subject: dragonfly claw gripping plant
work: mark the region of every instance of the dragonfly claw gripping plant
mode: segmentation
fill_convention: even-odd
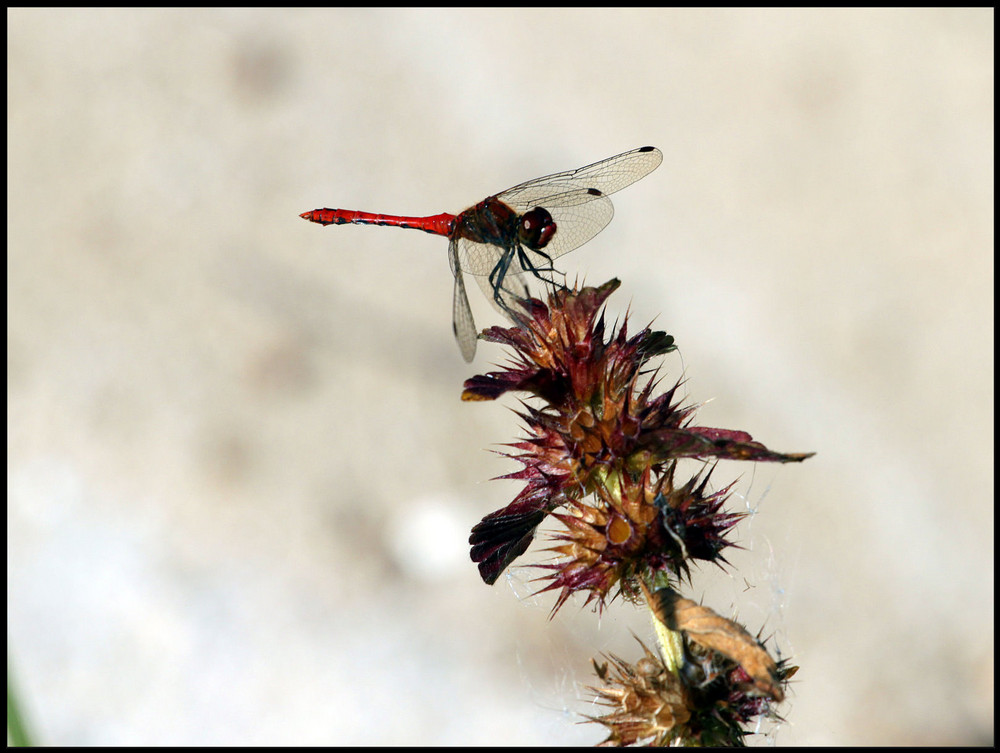
[[[783,700],[785,685],[797,668],[773,659],[763,645],[740,625],[681,595],[677,589],[689,576],[693,559],[724,565],[729,533],[745,514],[724,511],[731,487],[710,491],[711,468],[679,482],[679,459],[798,462],[812,455],[773,452],[743,432],[694,425],[694,407],[682,405],[676,394],[680,383],[660,392],[658,371],[650,362],[675,349],[672,336],[646,328],[629,337],[626,320],[608,332],[602,306],[620,284],[615,279],[599,287],[567,288],[554,285],[547,301],[528,299],[510,313],[516,326],[489,328],[480,338],[508,346],[514,352],[506,368],[466,380],[463,400],[493,400],[510,391],[529,396],[519,412],[526,434],[505,453],[522,467],[502,477],[526,482],[510,505],[487,516],[471,531],[471,556],[489,585],[530,546],[538,526],[549,516],[562,526],[552,537],[551,560],[538,565],[542,591],[557,591],[553,614],[576,592],[600,612],[617,596],[645,604],[655,618],[659,651],[642,646],[644,654],[634,665],[614,655],[593,664],[601,685],[591,689],[607,713],[587,718],[607,728],[606,745],[655,744],[742,745],[750,722],[762,715],[777,716],[773,706]]]

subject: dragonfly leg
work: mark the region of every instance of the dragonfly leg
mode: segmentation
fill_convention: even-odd
[[[555,290],[566,287],[564,281],[558,284],[550,275],[558,274],[563,276],[563,280],[565,280],[565,274],[554,267],[554,259],[540,249],[533,249],[534,253],[542,257],[548,262],[547,266],[537,266],[528,256],[522,247],[518,247],[518,261],[524,270],[534,275],[537,279],[550,286]],[[550,276],[546,278],[546,274]]]
[[[489,284],[491,288],[494,301],[501,310],[512,316],[516,313],[516,301],[520,298],[527,299],[530,295],[527,286],[522,284],[523,291],[516,291],[507,287],[510,268],[514,253],[514,249],[508,249],[497,262],[488,277]]]

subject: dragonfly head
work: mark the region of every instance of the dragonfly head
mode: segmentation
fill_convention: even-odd
[[[543,248],[550,242],[556,231],[557,226],[550,213],[542,207],[536,207],[521,215],[518,230],[519,239],[522,244],[533,250],[539,250]]]

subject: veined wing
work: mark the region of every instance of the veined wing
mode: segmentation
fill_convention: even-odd
[[[510,265],[507,270],[500,288],[495,288],[488,275],[476,275],[474,278],[482,291],[485,298],[492,304],[495,309],[510,320],[512,311],[522,308],[520,300],[529,298],[531,294],[519,262],[516,257],[511,259]]]
[[[662,153],[654,147],[647,146],[632,150],[574,170],[553,174],[521,183],[498,194],[498,198],[512,206],[519,203],[525,203],[519,194],[542,185],[552,187],[547,193],[552,196],[573,188],[592,188],[606,195],[615,193],[647,175],[662,163]]]
[[[519,199],[523,202],[511,206],[519,215],[541,206],[550,213],[557,229],[549,243],[539,253],[524,247],[524,252],[537,268],[547,267],[550,261],[579,247],[601,232],[610,222],[614,215],[614,209],[611,201],[607,196],[582,187],[573,187],[554,194],[550,185],[537,185],[520,191]]]
[[[614,212],[611,200],[605,196],[591,193],[588,189],[576,188],[553,194],[550,187],[536,186],[525,190],[520,194],[528,203],[512,206],[519,215],[538,206],[544,207],[551,215],[556,225],[556,231],[551,240],[540,253],[521,246],[522,251],[536,269],[546,269],[552,260],[575,249],[597,235],[612,219]],[[460,237],[458,244],[462,270],[478,276],[489,275],[507,251],[504,247],[471,241]],[[516,255],[512,250],[508,275],[521,274],[524,270],[516,264]]]
[[[449,244],[448,255],[455,282],[453,296],[453,331],[463,357],[466,362],[471,362],[475,355],[478,337],[473,317],[465,288],[456,240],[452,240]]]

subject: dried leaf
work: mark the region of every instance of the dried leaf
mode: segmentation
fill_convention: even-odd
[[[719,615],[710,609],[682,596],[671,588],[660,588],[652,595],[643,583],[644,593],[654,613],[669,629],[683,633],[688,640],[704,648],[717,652],[738,663],[751,678],[756,689],[779,703],[785,697],[778,678],[776,663],[759,642],[740,625]]]

